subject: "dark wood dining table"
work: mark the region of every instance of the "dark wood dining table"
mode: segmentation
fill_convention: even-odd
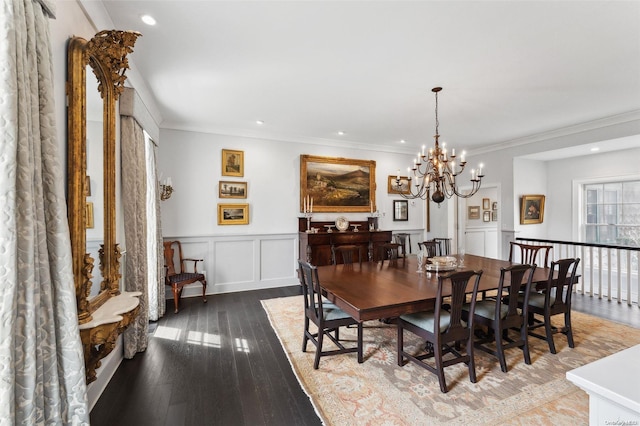
[[[418,272],[418,262],[415,255],[393,261],[355,263],[349,266],[344,264],[321,266],[317,268],[320,284],[328,300],[335,304],[355,319],[361,321],[396,317],[400,315],[427,310],[434,308],[437,290],[438,274],[434,272]],[[500,275],[500,268],[511,266],[512,262],[467,254],[464,258],[464,267],[457,270],[470,269],[483,272],[479,286],[479,292],[497,289]],[[547,281],[550,268],[536,268],[533,279],[534,283],[543,283]],[[444,287],[442,292],[445,296],[450,294],[450,289]]]

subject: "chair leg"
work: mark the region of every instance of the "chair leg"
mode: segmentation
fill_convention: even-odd
[[[176,313],[177,314],[179,310],[179,300],[181,295],[177,285],[172,285],[172,289],[174,300],[174,313]]]
[[[363,363],[363,325],[362,323],[358,323],[357,330],[357,355],[358,363]]]
[[[207,283],[206,285],[206,280],[203,280],[202,283],[202,291],[203,303],[205,303],[207,302],[206,295],[206,289]]]
[[[496,344],[496,350],[501,368],[502,371],[506,373],[508,371],[507,368],[504,351],[503,340],[502,333],[496,332],[494,332],[494,336]]]
[[[573,337],[571,321],[571,314],[570,310],[566,312],[565,313],[565,327],[566,331],[565,333],[567,336],[568,344],[570,348],[574,348],[575,347]]]
[[[303,339],[302,348],[302,352],[306,352],[306,349],[308,341],[308,335],[307,335],[309,328],[309,318],[305,316],[304,326]]]
[[[324,333],[321,329],[318,331],[317,344],[314,363],[314,369],[318,369],[319,367],[319,363],[321,355]]]
[[[523,349],[522,347],[525,362],[527,365],[531,365],[531,360],[530,355],[528,339],[528,328],[526,323],[526,319],[523,319],[523,323],[520,334],[523,341]]]
[[[442,345],[438,344],[439,345],[434,345],[434,355],[436,367],[436,370],[439,381],[441,392],[446,393],[448,391],[445,378],[444,372],[444,368],[442,364],[443,362],[443,356]]]
[[[402,367],[403,365],[403,354],[402,356],[403,348],[403,329],[398,323],[397,330],[397,362],[398,366]]]
[[[474,334],[472,329],[469,339],[467,343],[467,348],[466,350],[469,357],[469,361],[468,366],[470,381],[475,384],[477,381],[475,366],[474,345]]]
[[[546,336],[549,347],[552,354],[557,354],[553,338],[553,330],[551,324],[550,316],[546,314],[545,314],[544,318],[545,324],[545,328]]]

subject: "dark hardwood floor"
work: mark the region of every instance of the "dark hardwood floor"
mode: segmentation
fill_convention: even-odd
[[[154,334],[146,351],[129,360],[124,360],[91,412],[91,425],[149,426],[168,425],[317,425],[321,424],[308,398],[300,386],[261,305],[259,300],[300,294],[299,288],[294,286],[272,289],[210,296],[205,305],[200,298],[183,299],[180,314],[173,314],[173,302],[168,300],[167,315],[149,328]],[[635,303],[632,307],[587,296],[575,295],[573,303],[574,309],[640,328],[640,310]]]

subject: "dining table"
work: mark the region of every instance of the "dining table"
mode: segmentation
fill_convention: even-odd
[[[436,300],[439,275],[455,271],[468,270],[482,271],[482,275],[477,293],[498,289],[501,268],[505,268],[514,264],[508,261],[466,254],[461,266],[461,255],[453,254],[456,260],[455,269],[444,271],[426,271],[424,265],[419,272],[417,256],[409,256],[399,259],[348,265],[342,264],[321,266],[317,267],[320,285],[326,298],[359,322],[364,321],[397,317],[401,315],[434,309]],[[540,285],[546,283],[549,273],[549,268],[539,267],[534,272],[533,283]],[[446,282],[443,288],[443,297],[451,294],[450,287]],[[468,290],[472,292],[472,282]]]

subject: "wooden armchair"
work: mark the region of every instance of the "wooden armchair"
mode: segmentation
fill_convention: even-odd
[[[184,286],[198,281],[202,283],[203,298],[203,302],[207,303],[206,294],[206,282],[204,274],[197,271],[197,263],[203,261],[203,259],[199,259],[183,258],[181,243],[178,241],[164,241],[165,277],[165,284],[172,287],[174,299],[174,312],[178,314],[179,308],[179,301]],[[178,271],[174,262],[175,252],[174,245],[177,246],[179,269]],[[186,262],[193,262],[193,272],[186,272]]]

